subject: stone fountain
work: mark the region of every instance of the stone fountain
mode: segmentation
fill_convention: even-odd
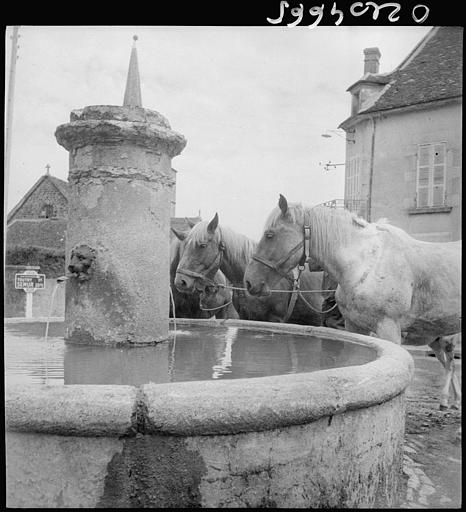
[[[331,507],[389,507],[395,505],[401,469],[405,414],[405,390],[413,375],[413,359],[404,349],[386,341],[327,328],[234,320],[179,320],[181,327],[196,324],[213,329],[242,329],[271,335],[275,339],[291,334],[307,341],[312,336],[326,343],[358,343],[374,355],[367,364],[265,377],[133,385],[9,385],[6,390],[7,505],[11,507]],[[112,351],[115,345],[146,345],[162,342],[168,338],[169,240],[169,206],[172,186],[171,159],[182,151],[186,142],[160,113],[142,108],[136,50],[133,45],[123,106],[90,106],[72,112],[70,122],[57,128],[56,140],[70,152],[70,208],[66,247],[68,272],[65,321],[67,342],[100,345]]]
[[[69,177],[70,191],[66,246],[66,264],[71,276],[67,284],[65,314],[67,341],[97,344],[145,344],[166,340],[168,336],[168,316],[170,202],[174,185],[171,160],[182,151],[186,144],[185,138],[171,129],[168,120],[157,112],[142,107],[135,35],[130,61],[123,106],[90,106],[71,112],[70,123],[58,126],[55,135],[59,144],[69,151]]]

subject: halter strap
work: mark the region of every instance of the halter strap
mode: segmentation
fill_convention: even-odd
[[[270,261],[255,255],[254,256],[253,254],[252,259],[264,265],[273,270],[281,276],[291,282],[293,282],[293,279],[286,273],[280,269],[278,265]]]
[[[291,316],[295,306],[298,298],[298,294],[300,294],[300,286],[299,282],[301,273],[304,267],[303,268],[299,267],[299,269],[294,268],[293,271],[294,280],[293,284],[293,288],[288,305],[287,311],[285,316],[282,320],[283,324],[287,322]]]
[[[252,259],[266,266],[291,282],[294,283],[293,279],[289,277],[288,272],[293,269],[286,271],[282,269],[283,265],[303,246],[303,252],[297,266],[300,271],[304,270],[305,263],[309,259],[310,247],[310,225],[306,224],[303,227],[303,240],[294,246],[285,256],[275,263],[257,255],[253,255]]]
[[[221,265],[223,257],[223,253],[225,249],[225,243],[222,241],[220,241],[218,247],[219,251],[212,262],[203,273],[192,271],[188,269],[180,268],[178,266],[176,273],[186,275],[202,281],[212,286],[217,286],[217,283],[213,279],[216,273],[219,269]],[[216,263],[218,258],[218,264]],[[209,277],[210,274],[213,277]]]

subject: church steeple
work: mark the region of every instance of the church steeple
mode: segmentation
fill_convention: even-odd
[[[132,47],[128,71],[126,86],[124,97],[123,106],[138,107],[142,107],[142,103],[140,81],[138,66],[136,43],[138,36],[134,34],[133,38],[134,42]]]

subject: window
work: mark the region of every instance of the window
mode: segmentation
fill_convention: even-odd
[[[442,206],[445,202],[445,185],[446,163],[446,143],[441,143],[418,145],[417,187],[416,204],[418,208],[423,207]]]
[[[53,205],[49,204],[45,204],[42,208],[41,212],[40,217],[45,218],[51,218],[55,216],[54,209]]]
[[[360,195],[360,172],[359,157],[353,157],[348,160],[348,169],[346,175],[346,181],[345,200],[352,200],[359,199]]]

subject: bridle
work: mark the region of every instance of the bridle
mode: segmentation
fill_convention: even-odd
[[[293,288],[285,317],[282,320],[282,322],[287,322],[292,313],[298,297],[298,294],[301,295],[299,282],[302,271],[305,269],[305,265],[309,258],[310,242],[310,225],[303,224],[303,240],[294,246],[285,256],[275,263],[271,261],[256,255],[252,255],[252,259],[266,266],[287,280],[292,284]],[[297,266],[287,270],[286,272],[283,268],[286,262],[297,252],[301,249],[303,248],[302,254]],[[289,271],[293,271],[293,279],[289,275]]]
[[[210,286],[218,288],[217,284],[213,279],[216,273],[219,269],[221,265],[225,248],[225,244],[222,239],[217,246],[219,250],[211,264],[207,267],[203,273],[192,271],[188,269],[180,268],[179,267],[175,273],[189,276],[200,280]]]
[[[252,259],[264,265],[274,271],[282,277],[293,283],[297,279],[293,280],[288,274],[294,267],[286,270],[283,268],[287,261],[297,252],[302,248],[304,248],[302,254],[297,266],[299,274],[304,270],[306,262],[309,258],[310,236],[310,225],[303,225],[303,239],[297,244],[283,257],[275,263],[257,255],[253,255]]]

